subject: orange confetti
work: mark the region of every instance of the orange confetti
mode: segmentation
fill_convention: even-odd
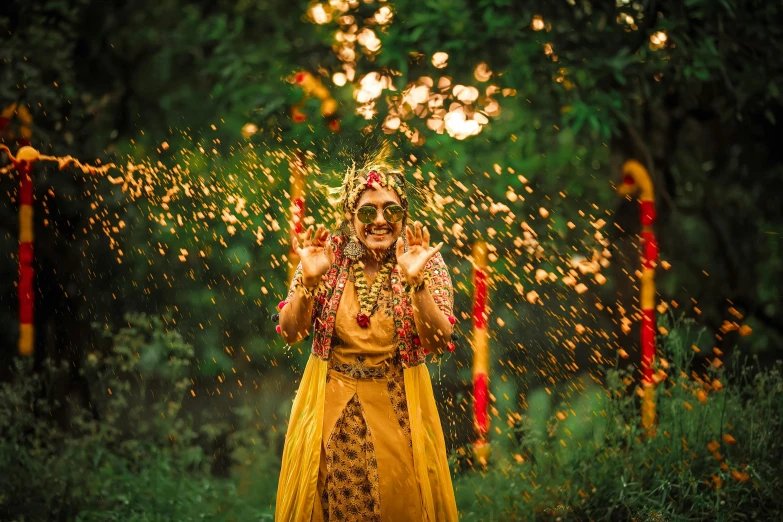
[[[736,444],[736,440],[732,435],[727,433],[723,435],[723,439],[725,443],[731,445]]]
[[[697,399],[698,399],[700,403],[705,404],[708,402],[708,395],[706,391],[699,389],[696,393]]]
[[[739,312],[733,307],[730,307],[728,310],[731,315],[740,320],[743,319],[743,315]]]
[[[731,473],[732,478],[739,482],[743,483],[749,481],[750,477],[746,472],[733,469]]]
[[[742,336],[746,336],[750,335],[752,332],[752,328],[746,325],[742,325],[739,329],[739,334]]]
[[[692,407],[686,400],[683,404],[685,408],[689,410],[689,411],[692,410]]]

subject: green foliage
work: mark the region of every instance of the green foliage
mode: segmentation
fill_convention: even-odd
[[[692,344],[700,335],[691,321],[676,323],[662,348],[661,357],[668,362],[669,378],[656,389],[658,422],[655,436],[647,438],[640,422],[639,400],[627,385],[633,374],[626,370],[608,369],[606,389],[586,387],[576,400],[553,405],[546,394],[530,396],[528,411],[516,429],[518,445],[508,453],[497,450],[488,470],[459,477],[455,483],[460,511],[465,520],[531,520],[535,518],[568,520],[660,520],[675,521],[760,519],[777,521],[783,514],[783,506],[777,493],[782,485],[778,467],[783,457],[783,443],[779,435],[783,426],[783,378],[780,365],[766,370],[739,360],[735,371],[710,369],[704,380],[728,380],[726,388],[711,392],[703,404],[695,394],[703,386],[688,375],[694,369]],[[736,480],[731,473],[748,473],[747,481]],[[723,435],[731,435],[737,443],[727,443]]]
[[[189,394],[193,349],[175,332],[167,330],[159,319],[129,314],[126,326],[115,332],[104,332],[111,346],[105,355],[89,354],[85,372],[96,392],[90,410],[73,410],[69,428],[57,427],[50,415],[52,402],[66,399],[46,396],[52,375],[61,370],[50,364],[43,373],[30,373],[28,365],[18,362],[15,380],[0,384],[0,468],[0,520],[63,520],[88,521],[120,520],[147,521],[178,520],[271,520],[271,506],[275,492],[274,483],[259,481],[253,477],[274,475],[277,466],[271,453],[263,452],[247,459],[248,434],[242,426],[228,440],[229,450],[245,463],[239,485],[254,487],[252,496],[240,496],[237,482],[213,478],[202,435],[226,434],[225,427],[205,422],[195,427],[191,414],[181,412],[182,399]]]
[[[0,4],[0,104],[25,103],[34,117],[33,144],[41,150],[91,161],[148,162],[163,171],[184,164],[178,184],[230,187],[230,192],[176,199],[162,212],[159,196],[131,199],[116,186],[41,164],[36,173],[37,352],[65,358],[63,367],[3,387],[2,419],[2,457],[19,479],[5,482],[0,514],[18,518],[29,501],[41,507],[33,519],[93,511],[94,519],[137,516],[105,502],[100,495],[187,520],[222,495],[233,503],[235,490],[205,473],[213,439],[226,435],[234,459],[256,468],[273,469],[275,459],[252,450],[279,425],[288,413],[289,384],[306,354],[285,350],[267,317],[285,291],[289,171],[286,155],[301,148],[315,170],[308,179],[308,214],[328,222],[332,208],[312,196],[341,169],[340,151],[386,117],[385,96],[395,100],[408,82],[441,75],[484,92],[490,82],[517,94],[495,94],[502,110],[478,136],[462,141],[432,133],[419,121],[425,143],[415,147],[396,134],[410,179],[419,192],[414,212],[447,241],[443,254],[454,273],[459,318],[469,319],[471,281],[467,247],[475,238],[487,239],[500,260],[493,263],[492,322],[493,387],[502,415],[514,413],[518,394],[547,384],[538,374],[549,358],[564,359],[549,334],[565,326],[558,310],[589,309],[593,330],[613,333],[630,352],[636,337],[619,335],[617,315],[607,307],[594,315],[592,296],[564,295],[559,283],[541,287],[521,267],[534,262],[551,271],[558,256],[589,254],[596,245],[589,222],[604,217],[614,249],[614,278],[591,289],[616,311],[618,300],[634,315],[636,290],[622,280],[637,269],[638,212],[614,194],[618,163],[633,156],[649,166],[656,187],[661,254],[673,267],[658,277],[660,298],[687,307],[694,297],[710,342],[723,323],[726,298],[746,316],[755,335],[740,339],[739,351],[759,350],[768,361],[778,358],[783,330],[778,275],[783,264],[780,188],[782,173],[776,126],[781,119],[781,7],[776,2],[725,0],[608,2],[390,1],[395,21],[380,34],[381,54],[358,61],[357,74],[392,68],[397,92],[385,92],[373,122],[355,115],[354,84],[339,88],[328,80],[341,67],[333,52],[334,26],[309,24],[303,16],[311,2],[143,0],[135,2],[10,0]],[[533,468],[552,490],[516,477],[534,463],[494,468],[479,486],[461,480],[460,505],[475,519],[508,519],[514,511],[502,496],[513,474],[513,490],[557,511],[552,494],[574,513],[625,515],[649,508],[674,511],[666,501],[691,491],[694,512],[712,514],[700,483],[707,469],[699,461],[660,480],[634,452],[637,406],[629,399],[606,399],[597,410],[594,389],[568,407],[581,414],[554,424],[545,392],[530,392],[525,429],[503,433],[541,452]],[[661,424],[700,443],[697,413],[716,428],[714,401],[726,398],[726,414],[761,449],[779,451],[768,435],[776,419],[747,400],[767,401],[761,390],[739,382],[703,406],[689,399],[694,409],[679,425],[680,402],[661,396]],[[315,99],[304,103],[305,123],[294,124],[288,113],[304,94],[288,81],[297,69],[316,73],[340,104],[341,134],[328,130]],[[49,423],[51,402],[35,402],[75,367],[89,383],[91,400],[71,403],[73,430],[67,437]],[[191,383],[206,376],[207,388],[244,381],[242,404],[225,406],[210,394],[207,419],[192,423],[186,408]],[[16,179],[1,176],[0,252],[15,252],[17,245]],[[17,325],[17,258],[8,255],[0,265],[1,325]],[[131,318],[132,325],[104,340],[79,335],[79,324],[116,325],[128,310],[142,310],[176,325],[182,336],[167,333],[159,320]],[[469,388],[469,350],[442,366],[458,404]],[[522,220],[533,226],[548,256],[540,260],[516,245]],[[238,195],[252,211],[236,234],[228,234],[220,212],[235,209]],[[227,507],[241,520],[268,516],[272,495],[265,489],[259,506]],[[616,451],[600,466],[572,451],[580,442],[594,458],[609,435]],[[175,486],[204,502],[149,496],[149,490]],[[540,291],[548,306],[528,306],[511,283]],[[454,198],[438,216],[424,205],[432,193]],[[731,509],[747,501],[746,490],[726,479]],[[470,419],[457,411],[454,437],[468,437]],[[745,459],[760,478],[770,476],[757,452]],[[677,369],[698,363],[687,349],[671,360]],[[448,67],[436,70],[429,59],[437,51],[449,52]],[[489,82],[478,81],[472,72],[483,61],[494,74]],[[524,378],[497,365],[508,359],[529,371]],[[449,231],[455,220],[466,222],[462,246]],[[643,448],[672,458],[660,437]],[[610,424],[599,411],[611,411],[633,428]],[[665,31],[668,44],[654,50],[650,36]],[[597,485],[577,499],[572,485],[591,482]],[[3,330],[5,345],[14,346],[16,326]],[[247,121],[260,128],[250,139],[241,136]],[[492,202],[507,202],[511,213],[491,212]],[[378,6],[359,1],[360,20]],[[730,333],[719,342],[727,353],[737,339]],[[170,225],[180,215],[193,219],[177,231]],[[577,347],[577,355],[597,348],[590,339]],[[670,386],[672,396],[685,401],[686,390]],[[565,473],[595,465],[594,475]],[[472,496],[474,488],[494,501],[487,504]],[[662,499],[647,505],[643,496],[652,491]],[[541,31],[531,25],[536,14],[545,22]],[[509,188],[525,197],[508,202]],[[539,218],[539,207],[550,210],[550,220]],[[769,490],[757,487],[758,498],[769,499]],[[125,224],[110,236],[105,226]],[[741,464],[746,455],[727,454]],[[197,211],[215,218],[192,218]]]
[[[742,361],[733,371],[709,369],[704,378],[725,380],[725,388],[711,392],[704,405],[694,396],[700,384],[687,376],[694,364],[691,344],[698,343],[700,333],[691,323],[673,323],[660,355],[667,361],[670,378],[657,388],[658,434],[648,440],[639,424],[639,404],[628,385],[628,371],[609,369],[607,389],[584,385],[575,400],[558,402],[544,392],[529,394],[523,421],[514,425],[512,443],[495,444],[487,471],[462,470],[453,477],[459,509],[464,520],[631,520],[694,521],[698,520],[779,519],[783,511],[777,492],[782,485],[777,468],[783,449],[779,434],[783,426],[783,381],[779,366],[766,371]],[[169,415],[171,400],[179,396],[192,350],[177,336],[146,316],[129,317],[129,325],[111,336],[111,351],[92,362],[93,374],[103,376],[100,386],[116,386],[100,403],[98,420],[95,412],[77,411],[67,431],[52,424],[46,392],[49,373],[33,374],[20,362],[16,380],[0,385],[0,467],[0,517],[4,520],[132,520],[141,522],[171,520],[272,520],[280,455],[261,440],[248,412],[240,413],[240,425],[231,440],[231,453],[237,465],[231,478],[218,478],[210,472],[202,441],[196,441],[195,431],[218,437],[223,427],[209,423],[193,424],[186,414]],[[143,406],[139,393],[143,386],[156,397]],[[745,483],[732,478],[732,471],[744,471],[749,477]],[[718,440],[719,461],[707,447]],[[151,367],[140,361],[158,359],[158,364]],[[726,443],[725,433],[734,436],[736,444]],[[137,382],[130,391],[120,383]],[[146,418],[132,412],[144,409]],[[451,459],[456,466],[466,458]]]

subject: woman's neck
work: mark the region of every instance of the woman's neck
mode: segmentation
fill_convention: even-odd
[[[364,270],[366,274],[373,275],[377,273],[383,265],[386,259],[386,255],[379,255],[371,251],[367,251],[362,257],[361,261],[364,266]]]
[[[366,253],[362,258],[361,261],[363,264],[365,273],[370,274],[374,274],[378,272],[381,266],[381,261],[370,253]]]

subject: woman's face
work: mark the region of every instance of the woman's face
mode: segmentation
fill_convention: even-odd
[[[364,191],[359,198],[356,205],[356,210],[367,205],[374,207],[376,211],[375,218],[371,223],[367,224],[360,222],[355,211],[351,219],[359,241],[370,251],[376,254],[382,254],[393,246],[402,231],[403,220],[393,223],[387,222],[384,216],[383,209],[391,205],[401,205],[400,199],[396,192],[380,186],[374,186]]]

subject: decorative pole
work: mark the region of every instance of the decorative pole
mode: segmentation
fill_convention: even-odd
[[[474,426],[477,436],[474,446],[474,455],[482,465],[486,465],[490,447],[487,438],[489,427],[488,405],[489,401],[489,385],[488,306],[487,247],[484,241],[478,240],[474,245],[472,254],[474,271],[473,276],[474,295],[473,310],[473,347],[474,353],[473,368]]]
[[[20,148],[15,158],[5,145],[0,145],[0,150],[5,150],[19,176],[20,181],[19,196],[19,248],[18,253],[19,275],[18,292],[20,329],[19,333],[18,352],[21,356],[29,356],[33,354],[34,340],[34,298],[33,239],[33,188],[31,175],[34,162],[38,159],[38,153],[31,147],[27,146]]]
[[[32,169],[34,162],[41,160],[58,162],[60,170],[72,164],[87,174],[104,173],[115,166],[110,164],[99,167],[93,167],[81,163],[70,156],[62,158],[43,155],[30,146],[26,138],[19,138],[17,142],[27,144],[20,148],[15,157],[6,145],[0,144],[0,151],[5,151],[11,161],[11,167],[19,173],[20,182],[19,197],[19,284],[18,288],[20,332],[18,347],[19,355],[30,356],[34,348],[34,269],[32,265],[34,256],[33,237],[33,198]],[[0,131],[8,121],[0,119]],[[21,136],[30,135],[24,133],[24,120]]]
[[[643,394],[642,413],[642,425],[650,436],[655,435],[656,423],[656,407],[654,395],[653,364],[656,348],[655,285],[654,276],[659,257],[658,243],[653,228],[656,219],[654,186],[647,170],[638,160],[628,160],[623,165],[624,182],[617,190],[619,195],[624,196],[632,195],[638,192],[641,228],[640,254],[642,267],[641,290],[640,298],[642,314],[641,337],[641,357]]]
[[[0,145],[7,154],[19,176],[19,245],[18,256],[19,274],[18,291],[19,313],[19,331],[18,354],[25,357],[32,355],[34,347],[34,269],[32,265],[34,256],[33,243],[34,238],[33,225],[33,200],[32,167],[39,155],[30,145],[32,117],[26,107],[13,104],[4,109],[0,116],[0,132],[5,131],[12,119],[17,118],[19,123],[17,143],[21,146],[15,158],[6,146]],[[13,137],[12,130],[8,136]]]
[[[291,191],[290,195],[291,203],[291,234],[297,236],[304,231],[305,203],[305,157],[303,151],[298,151],[290,163],[291,183]],[[293,274],[299,262],[299,258],[293,248],[289,248],[289,281],[293,278]]]

